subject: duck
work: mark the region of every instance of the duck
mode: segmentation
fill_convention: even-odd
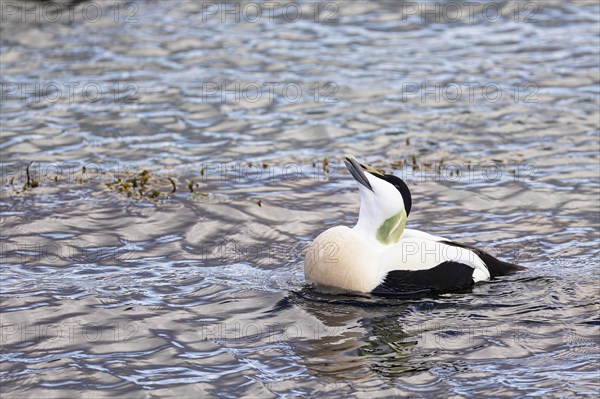
[[[358,185],[360,196],[360,204],[358,220],[355,226],[335,226],[324,231],[317,236],[307,250],[304,262],[305,281],[320,290],[330,292],[357,293],[381,295],[403,295],[441,293],[469,289],[473,284],[516,272],[525,268],[500,260],[479,249],[414,229],[405,228],[412,206],[412,197],[409,187],[401,178],[391,174],[386,174],[368,165],[359,162],[350,154],[344,160],[346,167]]]

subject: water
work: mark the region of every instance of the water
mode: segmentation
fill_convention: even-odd
[[[66,10],[43,3],[2,1],[2,264],[1,393],[6,397],[180,397],[409,396],[413,397],[526,396],[557,397],[598,396],[599,110],[599,7],[596,1],[559,2],[483,3],[474,8],[464,3],[322,2],[315,18],[315,2],[286,4],[258,18],[247,5],[175,1],[120,3],[79,2]],[[469,292],[414,299],[329,296],[306,288],[302,270],[303,254],[311,240],[327,226],[356,223],[358,200],[357,187],[340,162],[346,152],[406,179],[413,193],[413,208],[408,226],[476,245],[505,260],[528,266],[527,272],[477,285]],[[463,12],[460,22],[448,4]],[[302,18],[293,13],[301,5]]]

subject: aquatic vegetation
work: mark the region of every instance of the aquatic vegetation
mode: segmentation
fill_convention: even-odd
[[[110,190],[113,190],[125,195],[129,198],[140,200],[143,199],[152,199],[165,198],[177,192],[177,183],[175,178],[169,176],[165,177],[151,174],[147,169],[139,173],[127,173],[123,178],[118,178],[114,181],[104,185]],[[189,182],[188,187],[192,186],[191,190],[193,193],[193,182]]]
[[[32,162],[30,162],[26,168],[26,175],[27,179],[25,184],[23,187],[23,191],[27,190],[27,188],[35,188],[39,186],[39,182],[33,178],[31,177],[30,170],[29,170],[31,166]]]
[[[17,175],[11,176],[5,186],[13,188],[12,194],[20,195],[41,187],[47,188],[68,185],[72,187],[83,185],[95,190],[106,189],[133,200],[160,200],[171,199],[184,195],[201,202],[227,202],[224,195],[217,199],[218,193],[209,191],[215,189],[203,183],[210,180],[224,178],[222,174],[210,175],[203,166],[198,173],[189,177],[152,172],[145,169],[140,172],[123,172],[118,175],[102,172],[94,175],[84,165],[81,170],[68,178],[61,175],[41,176],[36,175],[32,162],[26,166],[24,176]],[[472,176],[477,170],[484,171],[486,167],[497,171],[504,170],[515,178],[518,161],[491,159],[477,161],[465,160],[427,159],[421,160],[417,154],[411,154],[399,159],[391,159],[387,165],[379,165],[375,170],[380,173],[392,173],[403,170],[408,173],[419,173],[437,179],[450,178],[454,181],[463,176]],[[332,164],[334,169],[338,159],[332,163],[331,158],[324,157],[320,160],[313,160],[304,163],[314,170],[304,175],[308,178],[314,178],[316,172],[328,180],[331,176],[342,178],[343,174],[332,174]],[[264,170],[271,168],[277,168],[278,162],[247,162],[241,166],[260,167]],[[262,200],[252,199],[261,208]],[[269,172],[266,177],[273,178],[273,174]],[[178,186],[187,188],[187,190],[178,190]],[[417,153],[423,152],[417,149]]]

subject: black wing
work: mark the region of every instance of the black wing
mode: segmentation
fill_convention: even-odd
[[[489,271],[492,278],[498,276],[516,273],[521,270],[525,270],[525,267],[502,261],[501,261],[490,255],[486,253],[481,250],[459,243],[448,241],[441,241],[442,243],[453,246],[464,248],[472,251],[481,258],[481,259],[487,267]]]
[[[431,269],[410,271],[408,270],[398,270],[390,271],[382,283],[372,291],[373,294],[390,295],[415,295],[447,292],[467,289],[473,285],[473,281],[472,277],[474,270],[472,267],[460,263],[448,261],[450,262],[444,262]]]

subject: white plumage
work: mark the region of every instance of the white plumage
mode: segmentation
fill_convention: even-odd
[[[488,280],[495,275],[510,273],[521,267],[500,261],[483,252],[421,231],[404,228],[412,203],[410,192],[404,182],[395,176],[383,174],[368,166],[360,164],[352,157],[346,157],[346,166],[359,185],[361,201],[358,223],[353,228],[338,226],[326,230],[315,239],[307,252],[305,260],[305,276],[308,281],[322,288],[353,292],[398,293],[417,290],[442,291],[468,287],[474,282]]]

